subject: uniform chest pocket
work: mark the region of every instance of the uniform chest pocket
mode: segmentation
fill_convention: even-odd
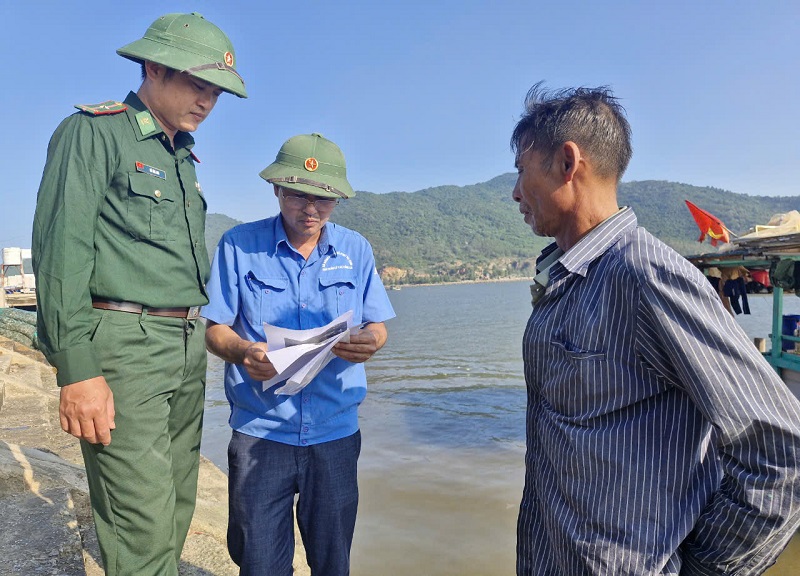
[[[327,309],[335,309],[338,316],[349,310],[353,310],[355,320],[361,319],[361,301],[358,297],[358,285],[355,278],[352,274],[340,274],[338,275],[325,275],[320,277],[319,281],[321,294],[323,294],[324,304]]]
[[[171,241],[175,239],[175,222],[179,204],[176,191],[168,185],[168,181],[145,174],[137,173],[130,173],[129,178],[129,186],[125,219],[126,227],[131,236],[139,240]]]
[[[259,332],[263,322],[278,323],[283,312],[279,307],[285,304],[283,296],[288,286],[288,279],[284,277],[271,277],[251,271],[249,271],[244,278],[247,289],[240,291],[242,300],[241,304],[243,313],[248,322]]]

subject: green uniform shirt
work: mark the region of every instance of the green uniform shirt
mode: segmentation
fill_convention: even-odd
[[[47,160],[38,194],[33,230],[33,265],[37,278],[38,334],[44,354],[57,369],[59,386],[103,375],[90,341],[94,326],[92,298],[135,302],[151,307],[184,307],[207,304],[205,284],[210,270],[204,236],[206,203],[197,180],[191,149],[195,140],[187,133],[177,132],[174,147],[136,94],[130,93],[124,103],[129,107],[121,113],[101,115],[79,112],[65,119],[56,130],[48,147]]]

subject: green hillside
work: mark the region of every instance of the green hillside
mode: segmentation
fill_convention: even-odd
[[[800,196],[785,197],[753,196],[738,194],[712,187],[700,187],[665,181],[635,181],[621,184],[618,193],[620,205],[631,205],[636,212],[641,226],[683,254],[698,253],[714,250],[707,241],[703,244],[698,244],[699,230],[684,202],[688,200],[716,216],[731,230],[738,235],[744,234],[756,224],[766,224],[773,215],[800,208]]]
[[[535,257],[550,240],[534,237],[510,196],[517,176],[509,172],[486,182],[463,187],[442,186],[411,193],[399,192],[383,194],[359,192],[355,198],[341,203],[334,212],[333,221],[361,232],[373,245],[379,270],[387,283],[439,282],[525,276],[530,278]],[[619,190],[620,205],[630,205],[635,209],[641,225],[683,254],[713,250],[710,245],[696,242],[699,231],[683,201],[689,200],[720,218],[728,228],[739,234],[746,233],[752,225],[766,223],[773,214],[800,208],[800,197],[759,197],[733,193],[715,188],[660,181],[642,181],[622,183]],[[212,253],[222,233],[238,222],[221,214],[208,214],[207,242]]]
[[[241,222],[240,221],[229,217],[223,214],[213,213],[208,213],[206,220],[206,228],[205,232],[206,242],[210,260],[213,258],[214,252],[220,239],[225,232]]]
[[[505,175],[485,183],[462,187],[446,186],[427,189],[413,193],[374,194],[361,192],[351,201],[341,203],[331,220],[359,231],[371,241],[379,267],[404,270],[397,279],[389,272],[389,281],[421,282],[480,279],[528,275],[536,255],[547,243],[546,239],[534,237],[510,196],[515,176]]]

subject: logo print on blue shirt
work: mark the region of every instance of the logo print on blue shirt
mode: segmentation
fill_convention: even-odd
[[[337,251],[335,255],[331,256],[331,255],[326,256],[322,264],[322,272],[342,269],[353,270],[353,263],[349,256],[342,252]],[[329,264],[330,259],[335,257],[335,260]]]

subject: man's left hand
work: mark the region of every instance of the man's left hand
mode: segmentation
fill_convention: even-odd
[[[335,355],[345,360],[356,363],[362,363],[366,361],[382,348],[386,341],[387,337],[387,333],[383,323],[370,323],[361,330],[355,333],[350,335],[349,343],[340,342],[334,346],[332,350]]]

